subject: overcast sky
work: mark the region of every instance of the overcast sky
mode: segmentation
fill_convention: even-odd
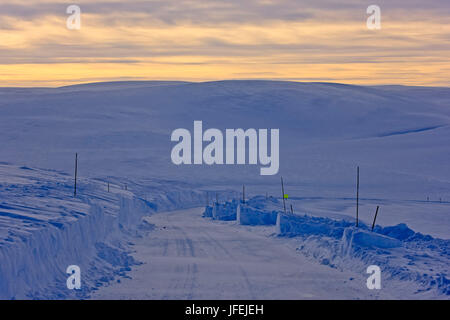
[[[450,0],[388,0],[384,1],[342,0],[313,0],[309,1],[283,0],[133,0],[129,1],[103,0],[54,1],[50,0],[0,0],[0,86],[56,86],[84,82],[122,80],[177,80],[200,81],[230,79],[270,79],[337,82],[359,84],[396,84],[450,86]],[[366,26],[367,6],[377,4],[381,9],[381,30],[369,30]],[[81,30],[68,30],[66,8],[72,4],[80,5],[81,13]]]

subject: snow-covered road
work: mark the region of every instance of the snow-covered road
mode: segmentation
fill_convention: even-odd
[[[350,299],[383,297],[388,298],[382,291],[374,292],[366,288],[366,274],[352,274],[321,265],[304,257],[292,247],[289,240],[270,237],[260,232],[253,232],[248,228],[228,222],[212,221],[201,217],[202,208],[197,208],[156,214],[145,219],[150,223],[155,225],[155,229],[143,238],[136,240],[134,257],[144,263],[128,273],[131,279],[122,279],[98,290],[91,297],[95,299],[323,299]]]

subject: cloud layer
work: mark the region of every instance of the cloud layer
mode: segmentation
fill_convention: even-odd
[[[94,1],[79,0],[76,4],[81,7],[81,30],[67,30],[66,25],[66,9],[69,4],[65,1],[10,0],[0,5],[0,86],[52,86],[83,82],[122,79],[146,79],[202,81],[224,79],[257,78],[373,84],[449,85],[450,63],[450,2],[441,0],[422,1],[410,0],[377,1],[381,9],[382,30],[367,30],[366,25],[366,1],[342,0],[289,1],[285,0],[240,1],[218,0]]]

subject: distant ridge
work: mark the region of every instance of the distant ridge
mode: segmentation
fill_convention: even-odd
[[[76,88],[77,89],[82,88],[109,89],[120,88],[122,89],[126,87],[138,88],[143,87],[164,86],[173,85],[186,84],[190,82],[178,81],[160,81],[154,80],[156,81],[120,81],[98,82],[85,83],[63,86],[55,88],[58,89],[72,89]]]

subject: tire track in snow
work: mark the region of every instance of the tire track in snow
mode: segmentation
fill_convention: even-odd
[[[252,286],[250,282],[247,274],[243,268],[238,262],[236,265],[238,269],[243,278],[244,282],[245,282],[248,293],[252,300],[256,299],[254,294],[253,291]],[[210,235],[207,231],[204,231],[204,233],[208,238],[216,247],[221,249],[230,260],[231,261],[236,261],[235,257],[232,254],[229,250],[224,247],[221,243],[211,236]]]
[[[162,297],[163,300],[172,299],[171,293],[180,291],[183,292],[182,296],[176,298],[189,300],[193,299],[196,276],[198,272],[198,268],[197,264],[193,263],[185,265],[181,264],[176,264],[174,268],[173,276],[165,293]],[[176,249],[176,257],[195,257],[195,251],[193,245],[192,240],[188,238],[186,232],[182,229],[176,226],[172,226],[171,228],[184,237],[180,238],[176,238],[173,242]],[[180,273],[185,276],[180,277]]]
[[[298,299],[323,298],[327,299],[370,298],[370,294],[365,285],[365,280],[348,282],[349,278],[362,278],[352,273],[342,272],[310,261],[286,245],[287,239],[272,239],[247,228],[230,223],[209,220],[201,217],[201,208],[154,214],[144,219],[158,227],[145,237],[135,240],[135,258],[145,263],[132,269],[129,274],[132,279],[121,279],[121,283],[113,283],[107,287],[102,287],[91,296],[95,299],[260,299]]]

